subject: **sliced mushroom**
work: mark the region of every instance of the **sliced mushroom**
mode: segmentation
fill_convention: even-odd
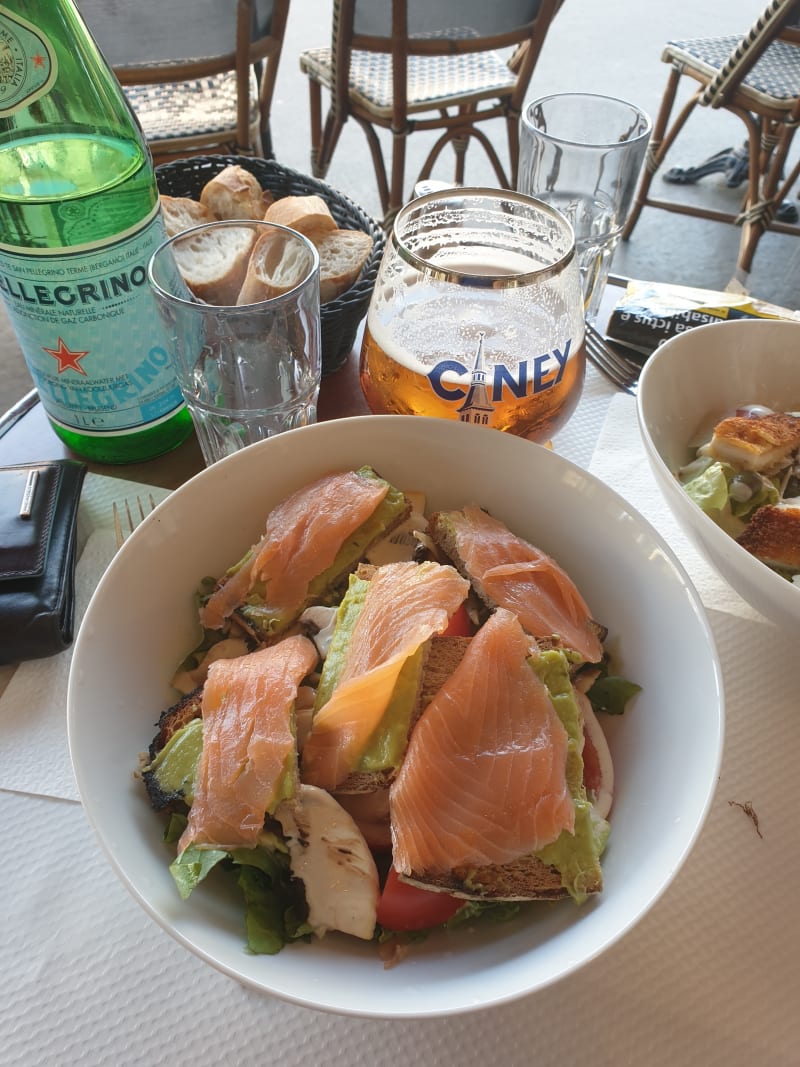
[[[371,939],[374,932],[379,891],[378,875],[374,860],[363,836],[352,818],[329,793],[317,787],[303,784],[293,802],[282,803],[276,814],[288,841],[293,874],[303,881],[309,910],[308,922],[320,938],[329,930],[338,930],[363,939]]]

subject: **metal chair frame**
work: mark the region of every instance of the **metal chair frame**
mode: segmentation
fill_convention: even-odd
[[[391,37],[356,33],[354,27],[356,0],[334,0],[331,49],[303,52],[299,64],[309,78],[312,170],[315,176],[325,178],[344,124],[351,116],[364,130],[372,158],[380,199],[387,223],[403,203],[407,138],[414,132],[441,129],[442,133],[428,153],[417,180],[429,179],[433,166],[446,144],[452,144],[455,154],[455,183],[464,183],[466,149],[473,138],[483,147],[503,188],[515,188],[519,153],[519,120],[525,94],[552,21],[564,0],[542,0],[534,18],[524,24],[490,36],[464,36],[443,27],[442,32],[410,37],[408,29],[408,0],[391,0]],[[442,95],[417,103],[409,102],[409,57],[443,56],[452,58],[513,47],[507,66],[512,75],[508,87],[498,91],[475,84],[469,92]],[[379,109],[354,91],[351,82],[351,58],[354,52],[372,52],[391,60],[392,107]],[[493,118],[505,118],[510,163],[507,175],[492,142],[478,124]],[[376,127],[390,130],[392,137],[391,171],[387,169]],[[330,105],[323,125],[321,88],[330,92]]]
[[[785,175],[786,160],[800,119],[800,27],[786,24],[800,13],[799,0],[771,0],[749,31],[739,41],[721,65],[713,66],[687,53],[686,49],[692,42],[668,42],[661,59],[672,66],[654,127],[640,186],[622,234],[623,241],[629,238],[644,207],[652,207],[743,227],[734,278],[738,285],[745,288],[757,247],[763,234],[768,231],[800,235],[800,226],[777,219],[775,215],[800,175],[800,162]],[[739,212],[728,212],[650,195],[651,183],[673,143],[697,106],[725,109],[739,118],[746,128],[748,163],[746,191]],[[754,79],[748,80],[758,62],[779,41],[790,48],[792,59],[796,53],[798,79],[791,96],[783,97],[756,89]],[[686,75],[700,83],[670,126],[670,120],[680,80]]]

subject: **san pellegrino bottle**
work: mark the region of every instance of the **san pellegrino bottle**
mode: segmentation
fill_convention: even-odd
[[[145,276],[149,256],[165,237],[152,159],[128,102],[71,0],[0,0],[0,290],[38,393],[56,434],[76,453],[99,462],[120,463],[143,461],[177,446],[191,431],[191,420],[173,373],[166,336]]]

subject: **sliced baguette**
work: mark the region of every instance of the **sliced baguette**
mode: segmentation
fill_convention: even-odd
[[[161,194],[160,201],[167,234],[170,238],[195,226],[215,221],[214,217],[202,203],[185,197],[173,197]]]
[[[174,249],[176,263],[188,287],[200,299],[208,303],[220,306],[235,305],[244,281],[252,248],[255,242],[255,233],[245,226],[228,226],[187,235],[186,239],[178,242]]]
[[[307,276],[311,268],[313,253],[289,234],[279,230],[271,230],[258,237],[250,256],[245,277],[236,301],[240,305],[255,303],[284,294],[299,285]]]
[[[232,165],[225,168],[205,184],[200,195],[200,203],[217,219],[262,219],[266,208],[264,193],[258,180],[252,173],[237,165]]]
[[[297,196],[290,195],[276,200],[268,207],[263,216],[265,221],[286,226],[315,240],[326,233],[336,231],[337,225],[325,201],[317,195]]]
[[[352,286],[359,276],[373,246],[372,237],[364,231],[337,229],[315,237],[314,241],[320,257],[320,300],[323,304],[334,299]]]

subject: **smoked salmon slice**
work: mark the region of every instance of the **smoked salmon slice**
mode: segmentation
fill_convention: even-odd
[[[429,530],[435,541],[473,583],[478,593],[493,605],[504,607],[516,614],[525,630],[536,638],[558,637],[565,648],[575,650],[589,663],[599,662],[603,655],[602,645],[588,607],[572,580],[551,557],[511,532],[504,524],[475,505],[468,505],[461,511],[437,512],[429,518]]]
[[[297,751],[293,723],[293,708],[299,684],[317,666],[318,654],[313,642],[302,636],[293,636],[265,649],[231,660],[217,660],[209,669],[202,697],[203,743],[187,825],[178,845],[179,854],[190,844],[226,849],[255,847],[263,828],[265,814],[272,811],[297,783]]]
[[[316,712],[302,754],[302,777],[304,782],[334,791],[354,769],[384,716],[404,664],[432,635],[443,632],[447,627],[450,617],[463,602],[469,590],[469,583],[452,567],[430,562],[420,564],[404,562],[389,564],[377,569],[369,582],[363,605],[353,627],[343,667],[331,696]]]
[[[298,490],[274,508],[268,516],[263,537],[251,550],[240,567],[209,597],[200,614],[202,624],[209,629],[220,629],[233,612],[245,601],[257,583],[263,583],[267,611],[272,611],[276,617],[290,620],[302,611],[310,582],[332,565],[342,546],[376,510],[389,491],[390,485],[381,479],[366,477],[359,471],[346,471],[327,475]]]
[[[563,830],[573,831],[576,811],[566,778],[568,736],[545,686],[529,662],[532,642],[514,615],[500,607],[472,638],[460,663],[423,712],[412,733],[402,767],[389,790],[394,866],[402,875],[443,874],[461,866],[476,867],[506,864],[528,855],[555,841]]]

